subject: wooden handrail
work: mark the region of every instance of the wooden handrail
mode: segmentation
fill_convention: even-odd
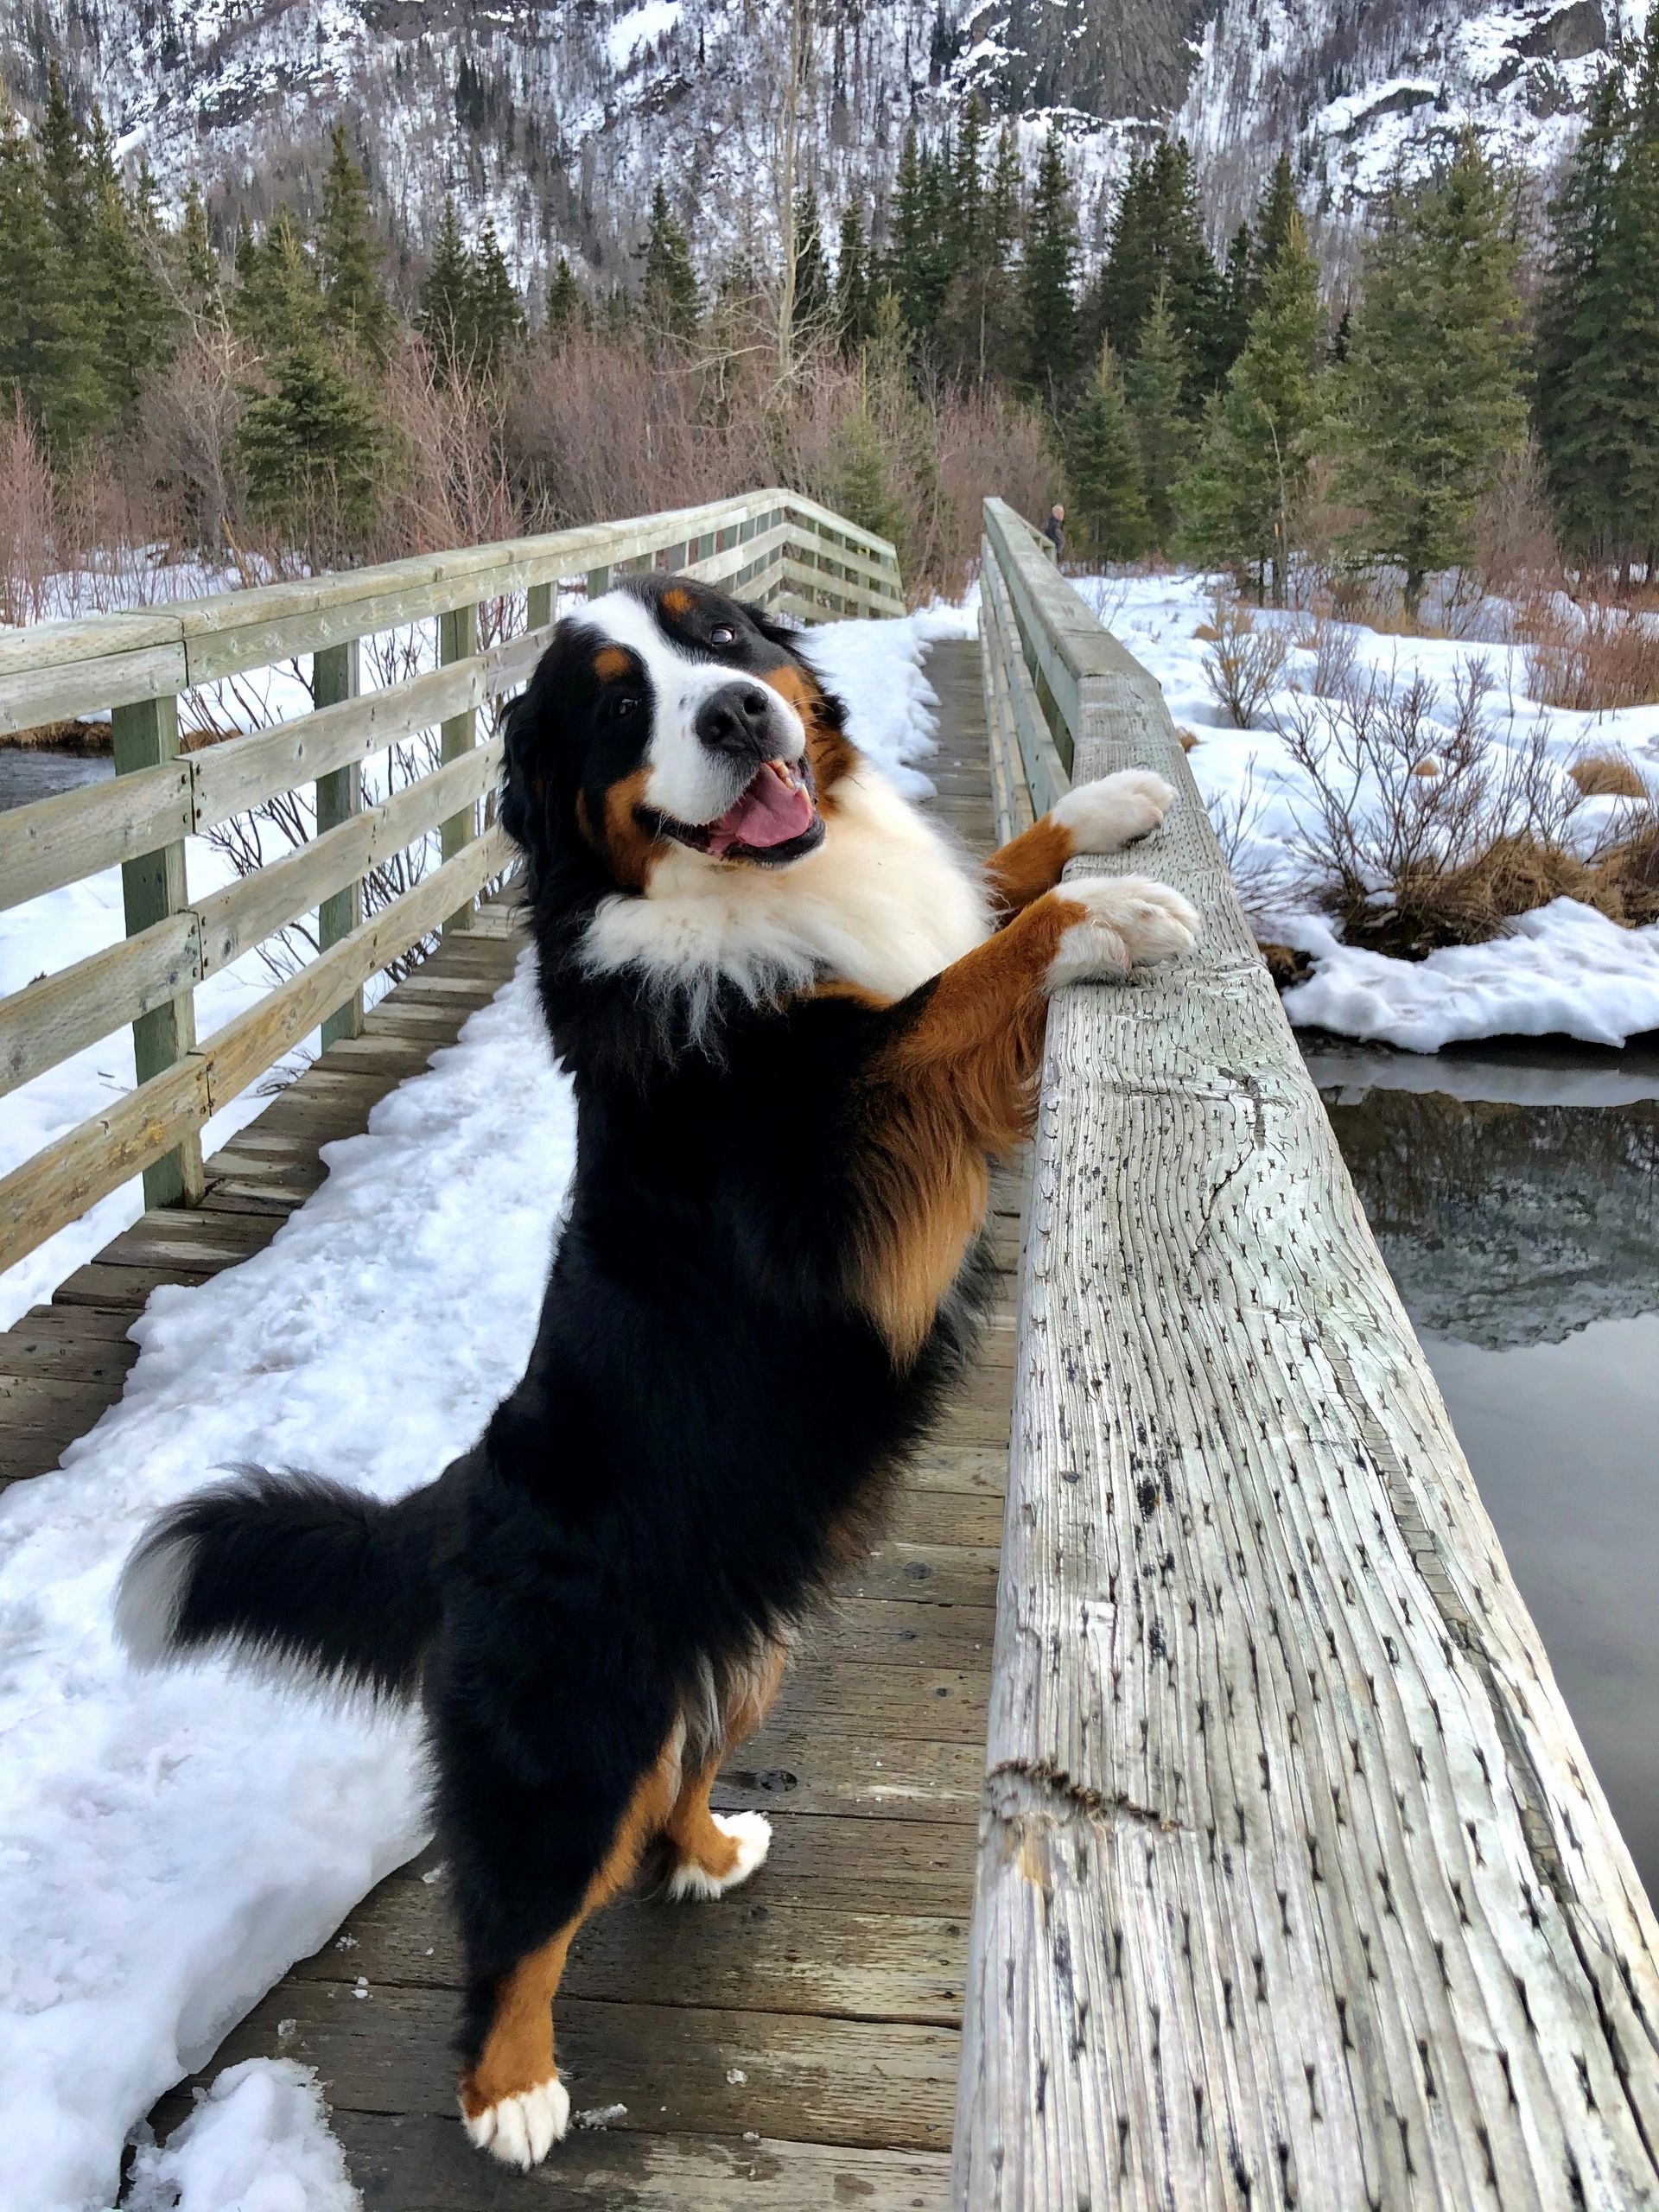
[[[0,1001],[0,1096],[131,1021],[138,1079],[137,1090],[0,1180],[0,1269],[142,1167],[151,1204],[200,1195],[200,1124],[321,1021],[326,1042],[358,1031],[365,982],[434,929],[470,926],[474,899],[510,857],[499,832],[479,829],[478,809],[495,784],[501,747],[477,743],[477,712],[525,681],[547,643],[560,583],[580,579],[594,590],[639,564],[671,566],[810,620],[902,610],[897,556],[888,543],[798,493],[767,488],[735,499],[113,615],[0,633],[0,728],[113,709],[118,777],[0,815],[0,907],[16,905],[118,863],[125,874],[129,937]],[[300,851],[194,902],[184,882],[184,840],[301,785],[316,785],[318,835]],[[308,652],[313,656],[314,709],[270,728],[178,755],[176,694]],[[238,1022],[198,1047],[193,1013],[196,984],[315,907],[320,912],[320,954]],[[363,636],[435,617],[440,626],[439,665],[397,685],[359,692],[356,647]],[[442,731],[439,769],[365,811],[359,765],[369,754],[434,727]],[[444,864],[366,922],[361,889],[365,872],[436,830]],[[525,630],[482,651],[476,645],[480,604],[524,593]]]
[[[1246,922],[1156,683],[1104,631],[999,502],[988,505],[985,537],[1029,660],[1067,715],[1079,781],[1132,766],[1158,769],[1179,795],[1154,842],[1070,874],[1148,874],[1179,884],[1203,912],[1202,944],[1169,969],[1058,994],[1050,1012],[1023,1277],[1007,1502],[951,2198],[956,2212],[1263,2207],[1620,2207],[1659,2202],[1659,1932],[1369,1229]]]

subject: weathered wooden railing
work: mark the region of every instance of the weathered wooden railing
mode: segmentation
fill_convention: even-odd
[[[477,710],[524,681],[545,643],[561,584],[583,582],[591,594],[631,568],[677,569],[806,620],[902,610],[893,546],[795,493],[769,489],[709,505],[112,615],[0,633],[0,729],[111,711],[117,778],[0,815],[0,909],[17,905],[120,862],[124,874],[126,938],[0,1001],[0,1096],[131,1022],[137,1087],[0,1179],[0,1270],[142,1168],[149,1205],[193,1201],[202,1193],[201,1125],[321,1024],[326,1042],[359,1029],[365,982],[439,927],[467,927],[475,899],[509,860],[504,834],[479,816],[499,774],[499,741],[477,744]],[[298,785],[315,784],[316,836],[301,849],[224,888],[191,899],[182,841]],[[184,755],[178,749],[181,692],[309,654],[313,712]],[[203,980],[315,909],[319,955],[202,1043],[196,1037],[193,991]],[[406,681],[359,694],[359,644],[365,638],[435,618],[438,665]],[[435,726],[441,730],[440,766],[372,807],[362,805],[361,763],[374,753]],[[438,830],[442,864],[365,919],[361,887],[366,871]],[[523,594],[524,632],[479,651],[477,608]]]
[[[1051,1010],[1028,1238],[952,2202],[972,2212],[1222,2212],[1638,2207],[1659,2204],[1659,1987],[1654,1921],[1371,1236],[1244,920],[1154,682],[1098,625],[1015,515],[988,503],[982,605],[989,712],[1012,819],[1025,779],[1040,810],[1058,781],[1150,765],[1181,794],[1154,846],[1074,873],[1150,872],[1179,883],[1205,916],[1199,950],[1127,987],[1067,989]]]

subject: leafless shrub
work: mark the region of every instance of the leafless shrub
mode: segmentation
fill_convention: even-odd
[[[1541,464],[1535,444],[1529,443],[1503,461],[1497,482],[1482,501],[1474,520],[1474,570],[1486,593],[1511,596],[1560,575],[1562,563],[1551,519]]]
[[[1267,704],[1283,672],[1289,650],[1288,639],[1279,627],[1259,625],[1252,613],[1235,594],[1217,592],[1211,620],[1198,634],[1210,633],[1202,662],[1208,688],[1238,729],[1251,728]]]
[[[1540,593],[1521,603],[1515,616],[1515,634],[1524,642],[1528,694],[1541,703],[1578,712],[1599,714],[1659,702],[1659,621],[1645,611],[1595,602],[1575,607],[1559,594]]]
[[[1265,804],[1255,790],[1254,766],[1247,768],[1236,792],[1207,802],[1209,818],[1230,870],[1241,904],[1254,925],[1281,907],[1285,895],[1293,887],[1291,875],[1272,849],[1262,849],[1258,836]]]
[[[1338,621],[1328,615],[1315,613],[1294,633],[1292,642],[1297,650],[1312,653],[1314,663],[1304,683],[1300,687],[1323,699],[1339,696],[1352,680],[1357,656],[1357,637],[1352,626]]]
[[[168,488],[178,505],[181,529],[192,543],[211,552],[223,551],[231,535],[243,535],[244,488],[236,440],[251,363],[245,349],[220,318],[199,323],[142,403],[137,429],[153,482]]]
[[[47,608],[55,523],[54,480],[45,449],[18,396],[9,417],[0,421],[0,620],[19,626],[41,620]]]
[[[1442,944],[1486,941],[1516,915],[1567,894],[1623,919],[1625,901],[1600,858],[1577,856],[1568,843],[1569,828],[1582,796],[1554,773],[1543,730],[1513,747],[1497,741],[1487,711],[1494,681],[1484,663],[1476,658],[1454,680],[1450,721],[1439,720],[1440,692],[1421,675],[1402,688],[1377,671],[1351,678],[1336,699],[1294,698],[1280,723],[1287,749],[1308,781],[1312,805],[1295,840],[1304,891],[1340,918],[1348,938],[1405,957],[1421,957]]]

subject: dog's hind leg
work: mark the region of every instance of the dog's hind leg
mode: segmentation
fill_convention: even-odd
[[[435,1685],[432,1715],[437,1757],[439,1832],[450,1878],[466,1964],[466,1994],[460,2032],[461,2113],[472,2141],[504,2162],[527,2170],[566,2133],[569,2101],[556,2063],[552,2006],[570,1944],[583,1920],[630,1883],[645,1848],[663,1828],[679,1792],[683,1730],[666,1696],[603,1694],[604,1669],[579,1661],[575,1634],[563,1645],[564,1667],[533,1664],[534,1624],[498,1603],[494,1626],[509,1642],[489,1650],[489,1663],[458,1667]]]
[[[714,1899],[744,1882],[765,1859],[771,1844],[771,1823],[759,1812],[718,1814],[710,1809],[709,1794],[723,1755],[757,1729],[774,1700],[788,1656],[786,1645],[770,1645],[762,1661],[745,1677],[724,1713],[720,1751],[685,1775],[664,1828],[670,1857],[664,1894],[671,1899]]]

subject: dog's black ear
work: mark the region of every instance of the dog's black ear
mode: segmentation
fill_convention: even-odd
[[[738,601],[741,610],[753,623],[768,642],[798,658],[802,658],[802,647],[804,633],[799,627],[787,626],[774,620],[759,602]]]
[[[505,761],[499,820],[526,857],[531,895],[546,880],[562,848],[575,836],[575,787],[566,728],[561,717],[568,671],[563,636],[556,634],[524,692],[507,705],[502,720]]]

